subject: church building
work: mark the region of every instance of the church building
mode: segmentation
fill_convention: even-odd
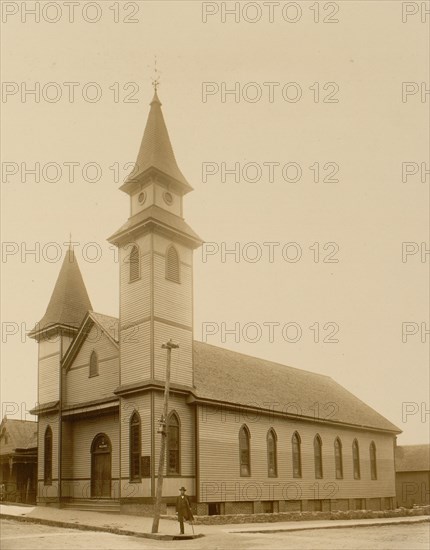
[[[32,412],[38,416],[38,459],[37,500],[39,504],[151,515],[155,500],[161,439],[160,430],[166,370],[166,350],[161,347],[170,339],[180,347],[172,350],[172,361],[163,498],[163,511],[169,513],[181,486],[185,486],[195,514],[213,514],[393,508],[396,494],[394,456],[397,427],[329,377],[259,359],[193,340],[193,253],[203,242],[183,218],[183,197],[193,189],[178,167],[163,117],[160,101],[155,91],[134,172],[120,188],[130,196],[130,218],[107,240],[119,250],[120,282],[119,319],[94,312],[73,249],[67,252],[45,314],[29,335],[38,343],[38,405]]]

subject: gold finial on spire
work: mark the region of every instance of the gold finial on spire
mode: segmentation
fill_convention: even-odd
[[[160,83],[160,76],[161,74],[157,67],[157,57],[155,54],[154,59],[154,76],[152,80],[152,84],[154,88],[154,91],[157,92],[157,89]]]

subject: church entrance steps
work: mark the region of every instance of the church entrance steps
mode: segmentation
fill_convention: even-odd
[[[64,503],[60,508],[71,510],[76,510],[85,511],[120,513],[120,505],[119,500],[109,499],[74,499]]]

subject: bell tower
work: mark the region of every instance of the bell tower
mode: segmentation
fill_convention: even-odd
[[[130,196],[130,218],[108,241],[119,248],[120,276],[120,385],[132,388],[151,381],[165,381],[165,353],[160,346],[170,339],[179,344],[171,377],[171,382],[189,388],[193,386],[193,356],[192,352],[193,334],[193,250],[202,244],[200,237],[188,226],[183,217],[183,198],[192,188],[179,169],[173,151],[155,85],[155,93],[150,105],[150,111],[134,169],[120,189]]]

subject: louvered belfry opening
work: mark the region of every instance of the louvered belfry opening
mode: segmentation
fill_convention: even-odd
[[[174,246],[170,246],[167,251],[166,256],[166,279],[167,279],[173,282],[180,283],[180,265],[178,252]]]

